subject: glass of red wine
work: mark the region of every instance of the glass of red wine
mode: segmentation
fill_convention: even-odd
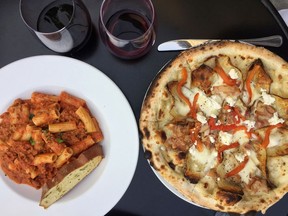
[[[156,36],[155,31],[155,14],[154,7],[151,0],[104,0],[101,5],[99,17],[99,30],[101,38],[103,42],[112,54],[123,59],[136,59],[146,54],[154,44]]]
[[[88,11],[84,4],[79,0],[20,0],[20,13],[24,22],[27,26],[39,39],[45,46],[54,51],[60,53],[70,53],[79,50],[89,38],[92,30],[91,19]]]

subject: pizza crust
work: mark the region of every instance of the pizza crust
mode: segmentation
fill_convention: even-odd
[[[227,193],[219,188],[218,180],[211,170],[207,173],[196,183],[191,183],[183,174],[184,170],[183,161],[180,154],[172,156],[178,163],[176,167],[174,161],[169,164],[169,158],[166,154],[167,150],[163,144],[167,138],[165,133],[162,133],[160,129],[174,118],[169,111],[171,108],[171,96],[165,85],[172,81],[179,81],[181,78],[181,71],[183,67],[187,68],[189,74],[200,66],[211,57],[225,55],[230,57],[231,64],[236,66],[241,71],[247,71],[255,59],[259,59],[263,62],[264,68],[273,81],[270,87],[270,92],[281,98],[288,98],[288,91],[286,90],[288,85],[288,64],[282,58],[263,48],[237,42],[221,41],[203,45],[183,52],[165,66],[157,75],[151,84],[143,102],[140,119],[140,129],[143,136],[142,141],[145,151],[151,165],[168,183],[182,194],[189,201],[196,204],[216,211],[233,212],[243,214],[250,211],[260,211],[264,212],[272,205],[285,195],[288,189],[288,173],[284,173],[284,177],[273,183],[278,186],[273,190],[260,192],[254,196],[253,193],[247,194]],[[279,165],[285,159],[277,160],[273,158],[267,162],[271,172],[269,177],[277,179],[284,168]],[[278,101],[277,105],[282,113],[286,115],[285,109],[286,101]],[[243,73],[243,78],[247,78],[247,74]],[[186,87],[192,83],[186,83]],[[192,80],[189,76],[187,80]]]

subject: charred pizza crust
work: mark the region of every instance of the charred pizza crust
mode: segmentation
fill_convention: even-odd
[[[203,45],[181,53],[161,70],[150,86],[142,106],[140,121],[140,129],[143,136],[142,140],[146,155],[152,167],[167,181],[189,200],[204,207],[219,211],[242,213],[250,211],[260,211],[264,212],[273,204],[283,197],[288,190],[288,172],[286,167],[288,163],[288,151],[284,143],[288,140],[288,130],[286,125],[288,114],[287,106],[288,102],[288,64],[282,58],[263,48],[237,42],[221,41]],[[232,138],[238,136],[242,141],[237,140],[237,151],[231,149],[220,154],[220,139],[231,132],[227,130],[212,129],[208,118],[224,119],[229,127],[229,112],[222,111],[227,104],[232,108],[237,106],[242,107],[242,111],[249,119],[247,124],[254,122],[250,129],[252,138],[244,139],[245,135],[233,134]],[[189,91],[194,88],[201,89],[200,94],[207,96],[205,108],[201,107],[200,117],[193,120],[190,115],[194,95]],[[227,87],[226,83],[219,84],[219,76],[215,75],[215,68],[218,63],[227,71],[234,71],[229,76],[237,80],[236,89],[231,85]],[[262,147],[268,127],[279,123],[269,123],[275,113],[277,120],[281,119],[281,126],[273,131],[273,136],[278,137],[272,147]],[[181,91],[190,101],[190,108],[177,91],[177,86],[181,80],[183,67],[187,72],[187,77]],[[227,169],[231,171],[245,160],[244,156],[250,159],[246,163],[247,170],[232,176],[227,175]],[[221,108],[215,111],[214,102],[209,99],[217,95]],[[197,147],[198,138],[207,143],[201,151]],[[246,80],[251,78],[251,87],[252,95],[250,98]],[[193,132],[202,136],[189,141]],[[262,102],[264,97],[273,101],[266,105],[267,101]],[[204,130],[208,130],[209,136],[204,139]],[[254,66],[256,71],[254,75],[249,78]],[[270,116],[265,118],[266,114],[270,109]],[[232,103],[228,97],[237,100]],[[202,99],[197,106],[203,105]],[[229,90],[232,96],[225,93]],[[225,145],[231,145],[231,142]]]

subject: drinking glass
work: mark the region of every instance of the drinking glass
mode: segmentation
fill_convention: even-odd
[[[20,0],[20,13],[24,22],[27,26],[39,39],[45,46],[54,51],[60,53],[66,53],[76,51],[82,47],[88,39],[91,33],[91,19],[88,11],[84,4],[79,0]]]
[[[150,0],[104,0],[101,5],[99,17],[99,30],[101,38],[103,42],[112,54],[123,59],[133,59],[141,57],[149,51],[153,45],[156,37],[155,30],[155,13],[153,5]]]

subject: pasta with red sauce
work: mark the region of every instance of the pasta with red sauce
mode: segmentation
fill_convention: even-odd
[[[95,117],[93,117],[87,105],[85,100],[81,99],[63,91],[58,95],[54,95],[37,92],[33,92],[30,99],[16,99],[6,112],[0,115],[0,165],[5,174],[11,179],[17,183],[22,184],[27,184],[35,188],[40,189],[48,180],[53,178],[56,174],[58,169],[75,158],[85,150],[103,140],[103,134]]]

